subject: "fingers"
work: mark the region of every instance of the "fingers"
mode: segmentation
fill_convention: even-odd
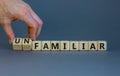
[[[15,37],[14,38],[14,33],[12,28],[11,23],[6,23],[2,24],[4,30],[9,40],[10,45],[13,41]]]
[[[37,26],[38,25],[35,20],[34,20],[30,14],[25,14],[27,15],[21,16],[18,18],[23,21],[27,24],[28,28],[28,32],[29,36],[32,40],[36,40],[36,38]]]
[[[39,18],[35,12],[31,10],[31,13],[33,17],[36,21],[38,24],[38,25],[36,36],[38,37],[41,31],[43,23],[41,19]]]
[[[42,23],[43,24],[41,19],[33,12],[31,8],[30,8],[28,12],[28,10],[23,12],[26,13],[22,15],[18,18],[23,21],[27,24],[28,28],[29,37],[33,40],[37,40],[36,39],[39,35],[42,27]]]

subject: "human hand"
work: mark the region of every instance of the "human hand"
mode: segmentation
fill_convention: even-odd
[[[14,34],[11,24],[13,21],[20,20],[26,23],[28,27],[28,31],[29,37],[33,40],[34,40],[39,36],[42,26],[43,22],[42,21],[35,13],[28,4],[27,5],[24,1],[20,0],[0,0],[0,23],[2,26],[5,32],[9,39],[9,42],[12,43],[14,39],[15,35],[14,37]]]

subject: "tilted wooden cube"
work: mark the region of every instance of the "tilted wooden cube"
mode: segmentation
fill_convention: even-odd
[[[22,38],[15,38],[12,44],[13,48],[13,50],[22,50]]]
[[[32,40],[29,38],[23,38],[22,42],[23,50],[32,50]]]

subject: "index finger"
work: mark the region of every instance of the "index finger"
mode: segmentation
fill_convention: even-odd
[[[37,29],[37,25],[36,21],[31,17],[33,16],[27,15],[20,17],[20,20],[24,21],[27,25],[28,27],[28,32],[29,36],[32,40],[36,40],[36,35]]]

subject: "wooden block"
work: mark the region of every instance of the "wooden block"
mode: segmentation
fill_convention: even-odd
[[[32,44],[32,50],[35,51],[36,50],[41,51],[42,49],[42,42],[40,41],[33,41]]]
[[[57,50],[55,51],[60,51],[60,41],[51,41],[51,50],[53,51]]]
[[[13,50],[22,50],[22,38],[15,38],[12,44]]]
[[[69,41],[60,41],[60,50],[62,51],[66,50],[70,50],[69,45]]]
[[[22,42],[23,50],[32,50],[32,40],[29,38],[23,38]]]
[[[105,41],[98,41],[98,51],[106,51],[107,49],[107,42]]]
[[[89,51],[97,51],[97,47],[98,49],[97,45],[97,41],[89,41]]]
[[[70,50],[74,50],[72,51],[78,50],[79,46],[78,48],[78,41],[70,41]]]
[[[89,45],[88,41],[79,41],[79,50],[84,51],[88,51],[89,50],[89,46],[88,43]]]
[[[51,48],[50,41],[42,41],[42,48],[43,52],[45,50],[51,50]]]

